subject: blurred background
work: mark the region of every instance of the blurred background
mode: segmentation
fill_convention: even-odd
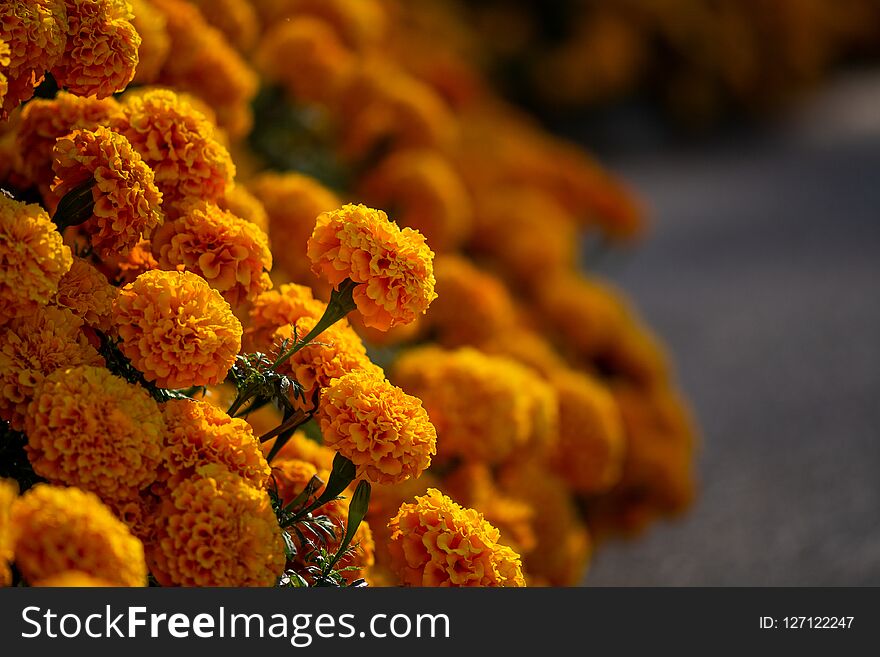
[[[584,583],[592,585],[880,585],[880,83],[880,3],[851,0],[718,1],[702,0],[624,0],[581,2],[465,2],[459,7],[480,37],[482,61],[498,88],[557,133],[584,145],[641,195],[650,216],[648,236],[629,253],[616,252],[599,257],[585,250],[587,267],[614,280],[633,297],[643,316],[670,347],[683,391],[689,396],[702,431],[696,505],[678,520],[653,526],[637,541],[623,541],[597,552]]]

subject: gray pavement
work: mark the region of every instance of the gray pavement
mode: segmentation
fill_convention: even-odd
[[[585,583],[593,585],[880,585],[880,78],[862,77],[839,82],[772,135],[689,151],[631,154],[613,163],[616,169],[638,189],[653,209],[653,234],[630,258],[612,265],[607,272],[633,296],[645,317],[674,351],[680,383],[692,400],[702,428],[704,443],[699,465],[701,492],[696,508],[680,521],[657,525],[637,541],[607,544],[597,556]]]

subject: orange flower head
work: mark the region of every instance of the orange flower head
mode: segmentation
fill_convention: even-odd
[[[115,303],[113,315],[114,326],[122,340],[120,348],[133,364],[149,380],[164,388],[180,388],[217,383],[224,379],[239,350],[242,332],[241,324],[233,314],[228,303],[199,276],[190,272],[170,272],[155,270],[142,274],[122,289]]]
[[[321,394],[318,416],[325,444],[352,461],[357,468],[357,476],[375,484],[391,484],[418,477],[430,464],[431,458],[436,452],[436,432],[420,400],[404,393],[375,372],[358,370],[333,381]]]
[[[124,136],[104,127],[99,127],[94,130],[78,130],[56,141],[53,157],[54,182],[51,191],[57,200],[91,178],[96,181],[91,191],[95,202],[92,217],[81,227],[88,234],[91,244],[100,254],[125,253],[137,244],[143,236],[147,236],[164,221],[161,208],[162,196],[154,182],[154,173]]]
[[[276,457],[277,461],[273,461],[273,465],[287,460],[304,461],[315,467],[317,471],[330,472],[335,455],[334,451],[323,445],[309,438],[303,433],[299,431],[294,433],[279,451]],[[263,453],[267,455],[273,447],[275,439],[272,439],[262,444]]]
[[[191,201],[178,207],[179,215],[158,229],[151,240],[153,252],[160,266],[166,269],[181,269],[199,274],[235,308],[272,286],[268,273],[273,263],[267,237],[257,226],[209,202]]]
[[[436,489],[429,489],[426,495],[417,497],[414,503],[404,504],[389,524],[392,531],[389,547],[392,568],[407,586],[435,586],[520,587],[525,586],[520,557],[510,548],[499,543],[500,533],[475,510],[461,507]]]
[[[59,306],[68,308],[88,326],[108,332],[110,328],[112,307],[119,289],[110,284],[105,276],[85,259],[75,257],[71,268],[61,279],[55,302]]]
[[[290,376],[299,383],[302,388],[305,399],[291,397],[291,402],[304,410],[311,410],[319,392],[328,386],[332,380],[356,370],[369,370],[381,375],[381,369],[369,359],[362,341],[349,325],[343,320],[331,326],[320,334],[314,341],[294,354],[280,366],[279,371]],[[294,326],[290,325],[279,328],[274,335],[274,345],[282,345],[286,340],[288,345],[293,343],[294,337],[301,338],[308,334],[317,322],[316,318],[302,318]]]
[[[102,99],[78,96],[60,90],[54,99],[37,98],[26,104],[21,113],[21,120],[16,136],[20,173],[45,192],[54,180],[52,165],[56,140],[76,130],[93,130],[108,123],[121,114],[120,104],[112,97]]]
[[[219,464],[257,488],[264,489],[270,474],[270,469],[261,451],[259,442],[246,420],[231,417],[208,402],[182,399],[167,401],[162,408],[166,426],[166,446],[159,478],[172,489],[181,481],[191,476],[200,465]]]
[[[256,11],[249,0],[190,0],[201,12],[207,22],[220,31],[229,43],[238,51],[246,54],[251,50],[259,38],[260,24]]]
[[[269,353],[273,346],[274,333],[281,328],[296,323],[305,318],[316,320],[320,318],[324,311],[326,304],[314,298],[311,288],[293,283],[287,283],[273,290],[269,290],[258,295],[253,300],[249,313],[249,320],[243,340],[244,349],[248,352],[258,351]]]
[[[63,587],[72,588],[95,587],[114,587],[119,585],[109,580],[93,576],[78,570],[69,570],[60,572],[56,574],[30,583],[31,587]]]
[[[8,86],[0,111],[0,119],[5,119],[13,109],[33,96],[34,90],[44,78],[44,73],[55,65],[65,51],[68,24],[64,0],[8,0],[0,4],[0,37],[9,47],[9,59],[5,73]]]
[[[348,204],[338,210],[320,214],[308,244],[308,254],[314,273],[323,276],[335,287],[348,278],[359,284],[354,290],[353,297],[366,325],[385,331],[396,324],[408,324],[425,311],[436,296],[434,291],[433,254],[421,234],[410,228],[401,229],[380,210],[374,210],[362,205]]]
[[[138,49],[138,64],[132,83],[138,85],[152,84],[157,80],[161,70],[167,59],[170,50],[171,44],[167,29],[167,21],[164,14],[153,5],[150,0],[129,0],[134,16],[131,22],[142,40]]]
[[[150,240],[141,240],[126,255],[116,254],[111,254],[107,256],[97,265],[113,285],[120,286],[133,282],[140,274],[160,268],[152,253]]]
[[[72,255],[69,247],[63,244],[62,238],[44,210],[36,204],[26,204],[13,200],[0,191],[0,326],[10,319],[32,313],[36,308],[49,302],[57,291],[61,280],[72,266]]]
[[[12,511],[12,529],[15,547],[15,564],[27,581],[37,581],[73,570],[123,586],[132,587],[146,586],[147,572],[143,546],[100,500],[96,495],[73,488],[63,488],[45,484],[38,484],[15,501]]]
[[[164,425],[158,406],[145,389],[115,376],[102,367],[80,366],[73,368],[56,370],[43,381],[28,409],[25,425],[28,438],[27,453],[35,472],[52,483],[74,486],[97,494],[103,499],[123,499],[132,496],[155,480],[162,453]]]
[[[11,585],[12,579],[10,565],[14,557],[14,547],[11,526],[11,516],[12,506],[18,494],[18,483],[12,479],[0,479],[0,587],[7,587]]]
[[[0,39],[0,108],[2,108],[8,89],[8,81],[3,71],[10,64],[11,58],[10,59],[11,50],[8,44],[2,39]]]
[[[225,210],[252,223],[264,233],[268,235],[269,227],[269,219],[266,210],[261,202],[244,185],[236,184],[227,189],[224,197],[218,201],[218,205]]]
[[[91,346],[82,330],[83,322],[66,308],[43,306],[27,316],[14,319],[0,329],[0,419],[8,420],[14,430],[23,430],[28,407],[43,379],[57,369],[87,365],[102,365],[103,361],[95,349]]]
[[[281,574],[285,564],[284,546],[277,520],[267,493],[252,486],[248,481],[219,465],[205,465],[197,468],[196,473],[173,488],[160,507],[156,523],[156,535],[150,549],[151,572],[162,585],[243,587],[248,586],[273,586]]]
[[[124,90],[134,76],[138,61],[138,49],[141,43],[141,38],[130,21],[133,17],[129,3],[125,0],[67,0],[68,33],[65,53],[51,71],[59,86],[77,95],[104,98]]]
[[[125,136],[154,172],[156,184],[162,193],[166,209],[172,204],[187,198],[214,201],[223,197],[235,174],[235,168],[228,152],[216,139],[214,126],[188,102],[169,89],[153,89],[134,94],[127,94],[123,100],[124,115],[110,123],[111,127]]]

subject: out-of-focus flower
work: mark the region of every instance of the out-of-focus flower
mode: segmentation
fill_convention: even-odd
[[[151,571],[162,585],[197,586],[271,586],[275,584],[285,565],[284,546],[280,530],[267,493],[254,487],[244,479],[220,465],[206,465],[197,468],[195,475],[179,483],[163,501],[156,523],[156,535],[149,552]]]
[[[25,105],[21,113],[21,121],[16,135],[17,157],[17,168],[31,183],[40,187],[44,194],[55,178],[51,167],[56,140],[76,130],[93,130],[121,114],[119,103],[112,97],[101,99],[77,96],[60,90],[54,99],[35,99]]]
[[[313,409],[312,400],[317,401],[316,394],[329,385],[332,380],[357,370],[372,370],[378,374],[382,370],[371,362],[361,340],[346,322],[342,321],[334,324],[320,334],[317,339],[299,350],[278,367],[278,371],[287,374],[299,383],[302,388],[304,399],[290,399],[294,404],[308,410]],[[296,333],[292,324],[282,327],[274,334],[274,344],[279,344],[285,340],[292,344],[295,335],[300,339],[313,329],[318,320],[304,318],[295,324]]]
[[[163,84],[193,93],[211,106],[216,113],[219,124],[233,138],[243,137],[250,130],[252,119],[250,105],[257,91],[258,83],[256,75],[220,31],[209,24],[195,5],[181,0],[152,0],[154,6],[164,13],[167,21],[167,30],[171,40],[170,51],[158,80]]]
[[[267,236],[255,225],[210,202],[190,201],[178,207],[179,214],[156,231],[151,240],[153,252],[160,266],[167,269],[183,268],[201,276],[235,308],[271,286],[268,270],[272,267],[272,255],[269,249]]]
[[[379,44],[384,37],[387,26],[386,8],[380,0],[252,0],[265,26],[300,16],[309,16],[318,18],[332,26],[336,32],[349,48],[361,52]]]
[[[322,444],[308,438],[301,432],[295,432],[278,452],[276,458],[279,463],[285,460],[300,460],[311,464],[320,472],[331,472],[335,452]],[[275,438],[262,444],[263,453],[267,455],[274,446]]]
[[[138,61],[138,49],[141,43],[141,38],[130,21],[133,17],[130,6],[126,0],[66,0],[68,27],[65,52],[56,65],[51,68],[52,74],[59,86],[77,95],[103,98],[124,90],[134,76]]]
[[[230,472],[239,476],[257,488],[264,489],[270,473],[270,469],[261,451],[259,442],[247,422],[239,418],[230,418],[226,413],[207,402],[195,400],[170,400],[162,406],[166,427],[166,446],[158,479],[172,489],[181,481],[191,476],[200,465],[219,464],[225,466]]]
[[[510,548],[499,543],[500,535],[478,512],[460,506],[436,489],[430,489],[426,495],[416,498],[414,503],[402,505],[397,515],[389,522],[392,533],[389,548],[394,569],[407,586],[525,586],[520,557]]]
[[[412,227],[423,234],[433,249],[439,253],[451,251],[460,246],[469,236],[472,225],[472,201],[462,182],[448,160],[435,151],[414,149],[395,151],[367,174],[359,186],[359,196],[372,206],[387,208],[401,225]]]
[[[105,276],[87,261],[75,256],[71,268],[61,279],[55,301],[58,306],[68,308],[88,326],[99,329],[105,332],[109,331],[112,308],[118,289],[111,285]]]
[[[32,313],[38,306],[48,303],[57,291],[61,280],[71,267],[72,259],[70,248],[63,244],[62,238],[44,210],[36,204],[25,204],[14,200],[0,192],[0,327],[6,320]]]
[[[123,116],[112,121],[111,128],[125,136],[154,172],[156,184],[163,194],[163,202],[166,209],[172,204],[188,198],[214,202],[223,197],[235,174],[235,168],[227,150],[216,140],[214,126],[188,102],[169,89],[152,89],[135,94],[127,94],[123,100]]]
[[[170,40],[167,30],[167,22],[163,13],[153,6],[150,0],[128,0],[132,8],[134,18],[130,21],[142,39],[138,51],[138,64],[132,83],[138,85],[151,84],[155,82],[168,56],[170,49]]]
[[[534,329],[519,325],[495,334],[479,344],[479,349],[487,354],[504,356],[514,360],[530,368],[546,379],[550,377],[555,373],[567,367],[566,362],[550,342],[541,334]]]
[[[156,403],[145,389],[115,376],[102,367],[82,366],[74,368],[57,370],[45,378],[28,409],[25,426],[28,438],[27,453],[35,472],[52,483],[65,484],[96,493],[103,499],[124,499],[132,496],[155,480],[162,452],[164,426],[162,416]]]
[[[147,575],[143,545],[129,531],[94,494],[74,488],[62,488],[45,484],[37,484],[14,502],[12,513],[12,523],[16,565],[26,580],[36,581],[74,570],[124,586],[145,586]]]
[[[306,243],[314,228],[316,219],[321,213],[337,209],[341,204],[339,198],[330,190],[311,177],[302,174],[290,172],[281,173],[267,172],[260,174],[248,182],[248,188],[262,203],[269,217],[269,237],[284,245],[273,253],[275,266],[281,268],[295,283],[310,284],[318,279],[312,274],[306,252]]]
[[[6,587],[11,584],[12,576],[10,567],[14,554],[14,547],[11,524],[11,511],[18,492],[18,483],[11,479],[0,479],[0,587]]]
[[[114,587],[119,585],[110,580],[88,574],[78,570],[67,570],[56,574],[30,583],[31,587],[71,587],[75,588],[92,587]]]
[[[559,400],[559,438],[554,457],[555,467],[573,490],[585,494],[597,494],[607,490],[616,483],[620,476],[624,455],[625,441],[619,409],[611,393],[597,381],[585,374],[573,371],[561,371],[552,377],[551,382]]]
[[[156,270],[142,274],[120,291],[114,307],[113,323],[122,341],[119,347],[147,379],[164,388],[179,388],[217,383],[224,379],[239,350],[242,330],[228,303],[199,276],[190,272],[169,272]]]
[[[190,0],[201,12],[205,20],[211,25],[219,30],[230,44],[242,53],[248,53],[257,42],[260,27],[258,17],[254,8],[249,0]]]
[[[269,229],[269,219],[266,210],[261,202],[244,185],[236,184],[227,189],[225,196],[218,201],[218,205],[223,209],[250,222],[268,235]]]
[[[434,261],[434,270],[437,296],[424,320],[437,337],[437,341],[446,346],[479,345],[513,329],[518,325],[516,309],[510,294],[504,284],[490,273],[482,271],[465,258],[455,255],[441,255]]]
[[[4,71],[9,66],[11,59],[10,57],[11,51],[8,44],[2,39],[0,39],[0,108],[2,108],[8,89],[8,81]]]
[[[409,228],[400,229],[390,221],[384,212],[359,205],[348,204],[338,210],[320,215],[308,243],[308,255],[315,273],[323,276],[335,287],[348,278],[358,284],[353,290],[353,297],[366,325],[385,331],[398,323],[407,324],[425,311],[436,296],[434,291],[433,254],[420,233]]]
[[[281,85],[296,103],[329,103],[333,101],[354,68],[355,60],[353,53],[344,45],[334,29],[322,20],[307,16],[297,16],[276,24],[265,34],[255,55],[255,63],[262,75],[268,79]],[[298,66],[290,66],[289,61],[296,61]]]
[[[436,452],[436,432],[419,400],[389,383],[375,372],[358,370],[335,380],[322,392],[318,413],[324,444],[351,460],[357,468],[357,477],[375,484],[390,484],[417,477],[430,465],[431,458]]]
[[[93,214],[83,225],[82,230],[88,234],[92,247],[101,254],[118,253],[124,254],[138,243],[142,236],[148,236],[164,220],[161,208],[162,196],[154,182],[154,173],[124,136],[100,125],[94,130],[78,130],[57,140],[53,154],[53,169],[56,177],[51,189],[54,196],[58,199],[94,178],[92,193],[94,200]]]
[[[0,37],[10,48],[9,62],[5,74],[8,86],[0,111],[0,119],[4,119],[21,103],[31,98],[36,87],[43,80],[45,71],[53,67],[65,51],[68,25],[64,0],[10,0],[0,4]]]
[[[85,365],[99,365],[104,363],[82,331],[82,321],[66,308],[46,306],[37,309],[30,315],[14,319],[0,329],[0,418],[8,420],[13,429],[23,430],[28,406],[43,379],[57,369]]]
[[[126,255],[111,254],[102,259],[98,266],[108,279],[115,285],[125,285],[132,282],[142,273],[160,268],[158,263],[153,256],[149,240],[143,240],[137,243]]]
[[[393,380],[408,392],[422,399],[438,434],[438,459],[447,460],[455,456],[470,460],[492,464],[500,463],[518,449],[524,448],[531,443],[544,444],[553,441],[555,430],[554,421],[555,401],[551,392],[546,396],[548,386],[536,375],[518,363],[502,357],[490,356],[468,347],[449,352],[433,347],[422,347],[404,353],[395,364]]]
[[[261,351],[266,354],[272,349],[275,332],[282,327],[296,323],[305,318],[316,320],[323,314],[325,307],[324,303],[314,298],[311,288],[293,283],[289,283],[257,295],[252,302],[243,340],[243,347],[246,352]]]

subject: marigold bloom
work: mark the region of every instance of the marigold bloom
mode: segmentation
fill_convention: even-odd
[[[624,453],[625,441],[619,408],[610,392],[596,380],[584,374],[573,371],[561,371],[550,379],[559,399],[559,438],[554,458],[556,469],[575,491],[586,494],[596,494],[606,490],[616,483],[620,476]]]
[[[311,284],[318,279],[312,274],[306,251],[306,243],[314,228],[316,218],[322,213],[338,208],[342,203],[336,195],[313,178],[299,173],[287,172],[282,173],[266,172],[258,175],[248,182],[248,188],[262,203],[269,217],[269,236],[280,244],[284,244],[285,248],[276,249],[273,255],[276,268],[280,268],[296,283]]]
[[[199,466],[219,463],[257,488],[264,488],[270,474],[270,469],[260,449],[260,444],[248,423],[241,418],[230,418],[226,413],[207,402],[195,400],[170,400],[161,407],[166,425],[166,444],[159,479],[173,489],[178,482],[191,476]]]
[[[359,197],[374,207],[392,208],[397,221],[402,225],[411,227],[422,233],[434,250],[440,253],[456,250],[468,237],[472,226],[472,201],[463,183],[449,161],[436,151],[414,149],[395,151],[369,172],[359,185]]]
[[[497,464],[507,458],[517,449],[524,448],[533,441],[539,444],[549,442],[553,436],[554,397],[545,395],[547,386],[536,375],[517,363],[503,357],[489,356],[469,347],[448,351],[433,347],[422,347],[404,353],[395,364],[393,380],[405,390],[421,399],[437,430],[438,440],[438,458],[448,459],[456,455],[468,460]]]
[[[197,468],[194,476],[179,483],[163,501],[156,523],[156,536],[150,550],[151,571],[162,585],[197,586],[273,586],[285,566],[284,547],[279,527],[267,493],[250,485],[246,480],[218,465],[205,465]]]
[[[51,189],[57,200],[91,178],[96,180],[92,192],[95,203],[92,217],[81,227],[88,235],[92,245],[100,254],[125,253],[163,222],[163,215],[160,207],[162,196],[155,184],[153,172],[125,137],[104,127],[99,127],[94,130],[77,130],[55,142],[53,168],[56,177]]]
[[[436,452],[436,432],[420,400],[404,393],[375,372],[365,371],[354,371],[334,381],[322,391],[318,413],[324,444],[351,460],[357,468],[357,476],[375,484],[390,484],[419,476],[430,464],[431,458]]]
[[[545,380],[557,372],[567,367],[566,362],[550,342],[540,333],[533,329],[522,326],[509,328],[492,336],[478,345],[480,350],[488,354],[504,356],[520,363],[540,374]]]
[[[278,427],[283,419],[281,411],[274,404],[266,404],[254,410],[250,410],[242,418],[250,427],[254,435],[259,437]],[[201,399],[224,413],[235,401],[237,394],[237,389],[233,384],[226,382],[205,387],[204,392]],[[248,350],[243,350],[244,354]]]
[[[226,301],[200,277],[190,272],[168,272],[156,270],[144,273],[121,290],[114,307],[114,326],[122,339],[121,350],[148,379],[165,388],[179,388],[217,383],[224,379],[239,350],[242,331],[241,325]]]
[[[330,472],[332,468],[332,463],[335,457],[335,452],[327,447],[310,439],[300,431],[296,431],[279,451],[276,457],[277,461],[273,459],[273,465],[288,460],[295,460],[304,461],[314,466],[320,472]],[[262,444],[263,454],[268,454],[274,446],[275,438]]]
[[[253,300],[249,312],[248,323],[243,340],[243,347],[246,352],[259,351],[266,353],[272,351],[274,335],[277,330],[287,325],[294,324],[305,318],[316,320],[321,317],[327,304],[315,299],[311,288],[293,283],[289,283],[257,295]]]
[[[166,222],[152,237],[152,249],[160,266],[166,269],[184,268],[201,276],[234,307],[272,286],[268,271],[273,264],[267,236],[255,225],[222,209],[213,203],[192,201],[178,207],[179,216]]]
[[[221,32],[228,42],[240,52],[247,53],[253,48],[259,36],[260,26],[256,11],[249,0],[190,0],[201,12],[206,21]]]
[[[419,314],[423,314],[436,296],[434,291],[433,254],[420,233],[409,228],[400,229],[380,210],[374,210],[361,205],[348,204],[338,210],[320,215],[308,243],[308,256],[315,274],[323,276],[335,287],[346,279],[362,284],[354,288],[353,297],[366,325],[385,331],[398,323],[404,324],[412,322]]]
[[[143,546],[95,495],[75,488],[62,488],[45,484],[38,484],[17,499],[13,506],[12,519],[16,565],[28,581],[36,581],[74,570],[124,586],[145,586],[147,574]]]
[[[11,51],[8,44],[2,39],[0,39],[0,108],[2,108],[8,89],[8,81],[3,71],[9,66],[11,60],[10,57]]]
[[[266,26],[300,16],[315,17],[332,26],[348,47],[360,52],[379,44],[385,35],[387,24],[386,8],[378,0],[251,0]]]
[[[371,361],[361,340],[344,320],[334,324],[320,334],[317,339],[294,354],[279,367],[278,371],[287,374],[299,383],[302,388],[305,399],[290,399],[294,404],[306,410],[313,409],[312,400],[317,400],[316,394],[322,389],[327,387],[332,380],[356,370],[369,370],[381,374],[381,369]],[[310,318],[303,318],[294,325],[283,326],[275,332],[273,343],[278,346],[285,340],[292,345],[295,336],[300,339],[308,334],[318,321]]]
[[[55,301],[58,306],[68,308],[88,326],[99,329],[105,332],[109,331],[112,308],[118,289],[110,284],[105,276],[86,260],[75,256],[71,268],[61,279]]]
[[[296,103],[331,103],[352,71],[355,63],[355,56],[343,43],[334,29],[322,20],[307,16],[296,16],[278,23],[265,34],[255,55],[255,63],[262,75],[268,79],[281,85]],[[296,61],[298,66],[288,66],[289,61]]]
[[[52,164],[56,140],[69,134],[75,130],[93,130],[119,116],[122,112],[119,103],[112,97],[102,99],[78,96],[60,90],[54,99],[37,98],[26,104],[21,113],[21,120],[16,136],[18,159],[17,167],[22,175],[45,192],[54,180]]]
[[[11,584],[11,575],[10,564],[13,560],[14,548],[11,524],[11,511],[18,492],[18,483],[11,479],[0,479],[0,587],[5,587]]]
[[[434,263],[436,282],[435,290],[438,296],[424,320],[437,335],[437,341],[446,346],[478,345],[515,328],[518,322],[516,309],[510,294],[504,284],[494,276],[479,269],[465,258],[455,255],[438,256]]]
[[[463,508],[436,489],[429,489],[426,495],[416,498],[414,503],[402,505],[398,513],[389,523],[392,533],[389,548],[394,569],[407,586],[525,586],[520,557],[509,547],[499,544],[500,533],[475,510]]]
[[[25,425],[28,438],[27,453],[35,472],[51,482],[73,486],[95,493],[104,499],[120,499],[132,496],[155,480],[162,452],[164,424],[158,406],[145,389],[115,376],[102,367],[80,366],[74,368],[57,370],[45,378],[28,409]]]
[[[60,572],[56,574],[30,583],[31,587],[73,587],[77,588],[88,587],[113,587],[119,585],[109,580],[93,576],[78,570],[69,570]]]
[[[60,235],[44,210],[36,204],[25,204],[14,200],[0,192],[0,326],[8,320],[31,313],[39,306],[47,303],[57,291],[61,280],[71,267],[72,259],[70,248],[64,244]]]
[[[10,0],[0,4],[0,37],[10,48],[9,62],[5,74],[9,85],[0,112],[0,119],[5,119],[7,115],[21,103],[31,98],[36,87],[43,79],[45,71],[52,68],[65,51],[68,25],[64,0]]]
[[[261,202],[244,185],[235,184],[226,190],[225,196],[218,201],[218,205],[223,209],[250,222],[268,235],[269,229],[269,219],[266,210]]]
[[[103,361],[81,330],[83,322],[67,309],[47,306],[38,308],[33,314],[13,320],[0,329],[0,419],[8,420],[13,429],[23,430],[28,405],[44,378],[59,368],[75,367],[81,365],[102,365]]]
[[[155,182],[162,194],[165,208],[186,198],[213,201],[223,197],[235,174],[235,168],[227,150],[216,139],[214,126],[188,102],[168,89],[152,89],[135,94],[127,94],[123,100],[124,115],[111,122],[111,128],[125,136],[155,173]]]
[[[271,467],[271,478],[270,489],[274,489],[282,503],[286,506],[304,490],[313,477],[318,476],[318,468],[312,463],[296,458],[286,457],[282,458],[276,457]]]
[[[169,53],[171,44],[167,29],[167,21],[164,14],[160,11],[148,0],[128,0],[132,8],[134,16],[131,22],[142,40],[138,49],[138,64],[132,84],[140,85],[151,84],[156,81]]]
[[[114,285],[119,286],[132,283],[140,274],[160,268],[152,253],[150,240],[141,240],[126,255],[116,254],[110,254],[102,259],[97,266]]]
[[[66,0],[68,25],[65,53],[51,71],[59,86],[77,95],[103,98],[124,90],[134,76],[138,60],[138,49],[141,43],[141,38],[130,21],[133,17],[130,6],[126,0]]]

